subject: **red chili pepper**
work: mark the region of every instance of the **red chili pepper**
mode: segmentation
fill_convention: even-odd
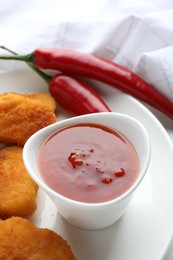
[[[110,108],[109,108],[95,91],[88,85],[82,81],[76,78],[63,74],[59,74],[54,77],[51,80],[49,84],[49,90],[52,96],[54,97],[58,104],[62,105],[63,107],[77,115],[87,114],[97,112],[111,112]]]
[[[36,68],[34,64],[26,61],[29,66],[48,82],[49,86],[49,90],[51,94],[60,105],[71,112],[77,115],[81,115],[86,114],[97,112],[111,112],[111,110],[101,98],[96,91],[93,90],[89,85],[78,79],[61,73],[53,77],[53,78],[45,74],[37,68]],[[12,58],[18,57],[18,54],[10,50],[5,47],[0,47],[14,54]]]
[[[101,81],[119,89],[124,92],[129,94],[141,100],[154,107],[169,117],[173,119],[173,102],[172,102],[154,87],[148,83],[140,77],[126,68],[114,62],[104,59],[102,59],[93,55],[64,49],[64,50],[59,49],[47,48],[38,48],[32,53],[27,55],[21,56],[5,57],[1,56],[0,58],[22,60],[30,63],[31,64],[35,64],[37,68],[44,69],[49,69],[58,70],[66,73],[84,77],[86,77]],[[6,49],[5,47],[2,48]]]
[[[154,107],[171,118],[173,119],[173,102],[172,102],[154,87],[145,81],[137,75],[126,68],[114,62],[104,59],[102,59],[93,55],[85,53],[81,53],[74,51],[70,50],[66,50],[43,48],[39,48],[34,51],[32,58],[34,63],[38,68],[45,69],[52,69],[57,70],[76,75],[90,78],[98,80],[108,84],[121,90],[141,100]]]

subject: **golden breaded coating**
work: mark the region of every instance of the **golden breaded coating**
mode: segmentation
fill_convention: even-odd
[[[13,144],[24,145],[24,144],[30,136],[40,129],[53,123],[56,122],[56,117],[55,113],[56,107],[56,103],[54,99],[50,95],[46,94],[25,94],[9,93],[0,94],[0,143],[9,143]]]
[[[70,247],[65,240],[54,232],[48,229],[44,228],[37,228],[31,223],[27,220],[19,217],[13,217],[4,221],[0,221],[0,260],[74,260],[76,259],[72,252]]]
[[[56,109],[56,103],[54,99],[49,95],[45,93],[34,93],[32,94],[22,94],[24,97],[29,98],[33,100],[37,100],[37,101],[39,100],[44,104],[49,107],[53,109],[54,112]]]
[[[29,175],[26,170],[23,162],[22,155],[23,148],[19,146],[11,146],[0,149],[0,218],[7,218],[13,216],[17,216],[26,217],[31,215],[35,211],[36,207],[36,198],[38,186],[32,179]]]

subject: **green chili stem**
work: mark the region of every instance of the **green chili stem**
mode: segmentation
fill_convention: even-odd
[[[52,78],[40,70],[34,65],[33,61],[33,57],[34,53],[31,53],[27,55],[20,55],[17,53],[11,50],[4,46],[0,46],[0,48],[5,50],[15,55],[16,56],[0,56],[0,59],[9,60],[17,60],[26,62],[28,66],[44,79],[47,83],[49,83],[51,79]]]
[[[11,50],[4,46],[0,46],[0,48],[5,50],[15,55],[19,55],[17,53]]]

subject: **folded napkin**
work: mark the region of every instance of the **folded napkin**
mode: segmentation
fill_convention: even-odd
[[[173,100],[173,4],[172,0],[135,1],[121,0],[116,1],[110,0],[90,0],[86,1],[76,0],[71,1],[67,0],[59,1],[61,0],[32,0],[28,1],[14,0],[8,0],[0,2],[0,25],[1,45],[5,45],[13,50],[22,54],[31,52],[38,47],[47,47],[68,48],[79,51],[91,53],[114,61],[128,68],[136,73],[152,84],[166,95]],[[0,70],[28,69],[23,62],[5,61],[0,61]],[[7,54],[4,50],[0,50],[0,55]]]

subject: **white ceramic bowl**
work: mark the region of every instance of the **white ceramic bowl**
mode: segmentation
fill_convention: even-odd
[[[114,223],[123,215],[126,210],[130,200],[133,194],[141,182],[147,170],[150,158],[150,141],[146,130],[140,122],[129,116],[117,113],[104,112],[102,113],[97,113],[75,117],[58,122],[42,129],[29,138],[24,147],[23,156],[24,163],[29,174],[40,187],[40,188],[44,190],[57,207],[59,212],[67,221],[73,225],[83,229],[95,230],[107,227]],[[40,147],[47,138],[49,136],[56,131],[66,126],[75,124],[78,123],[92,123],[104,125],[115,129],[127,137],[131,142],[136,150],[139,159],[140,169],[139,175],[134,184],[130,188],[129,190],[119,197],[110,201],[99,203],[84,203],[69,199],[59,194],[50,188],[42,179],[38,167],[37,158]]]

